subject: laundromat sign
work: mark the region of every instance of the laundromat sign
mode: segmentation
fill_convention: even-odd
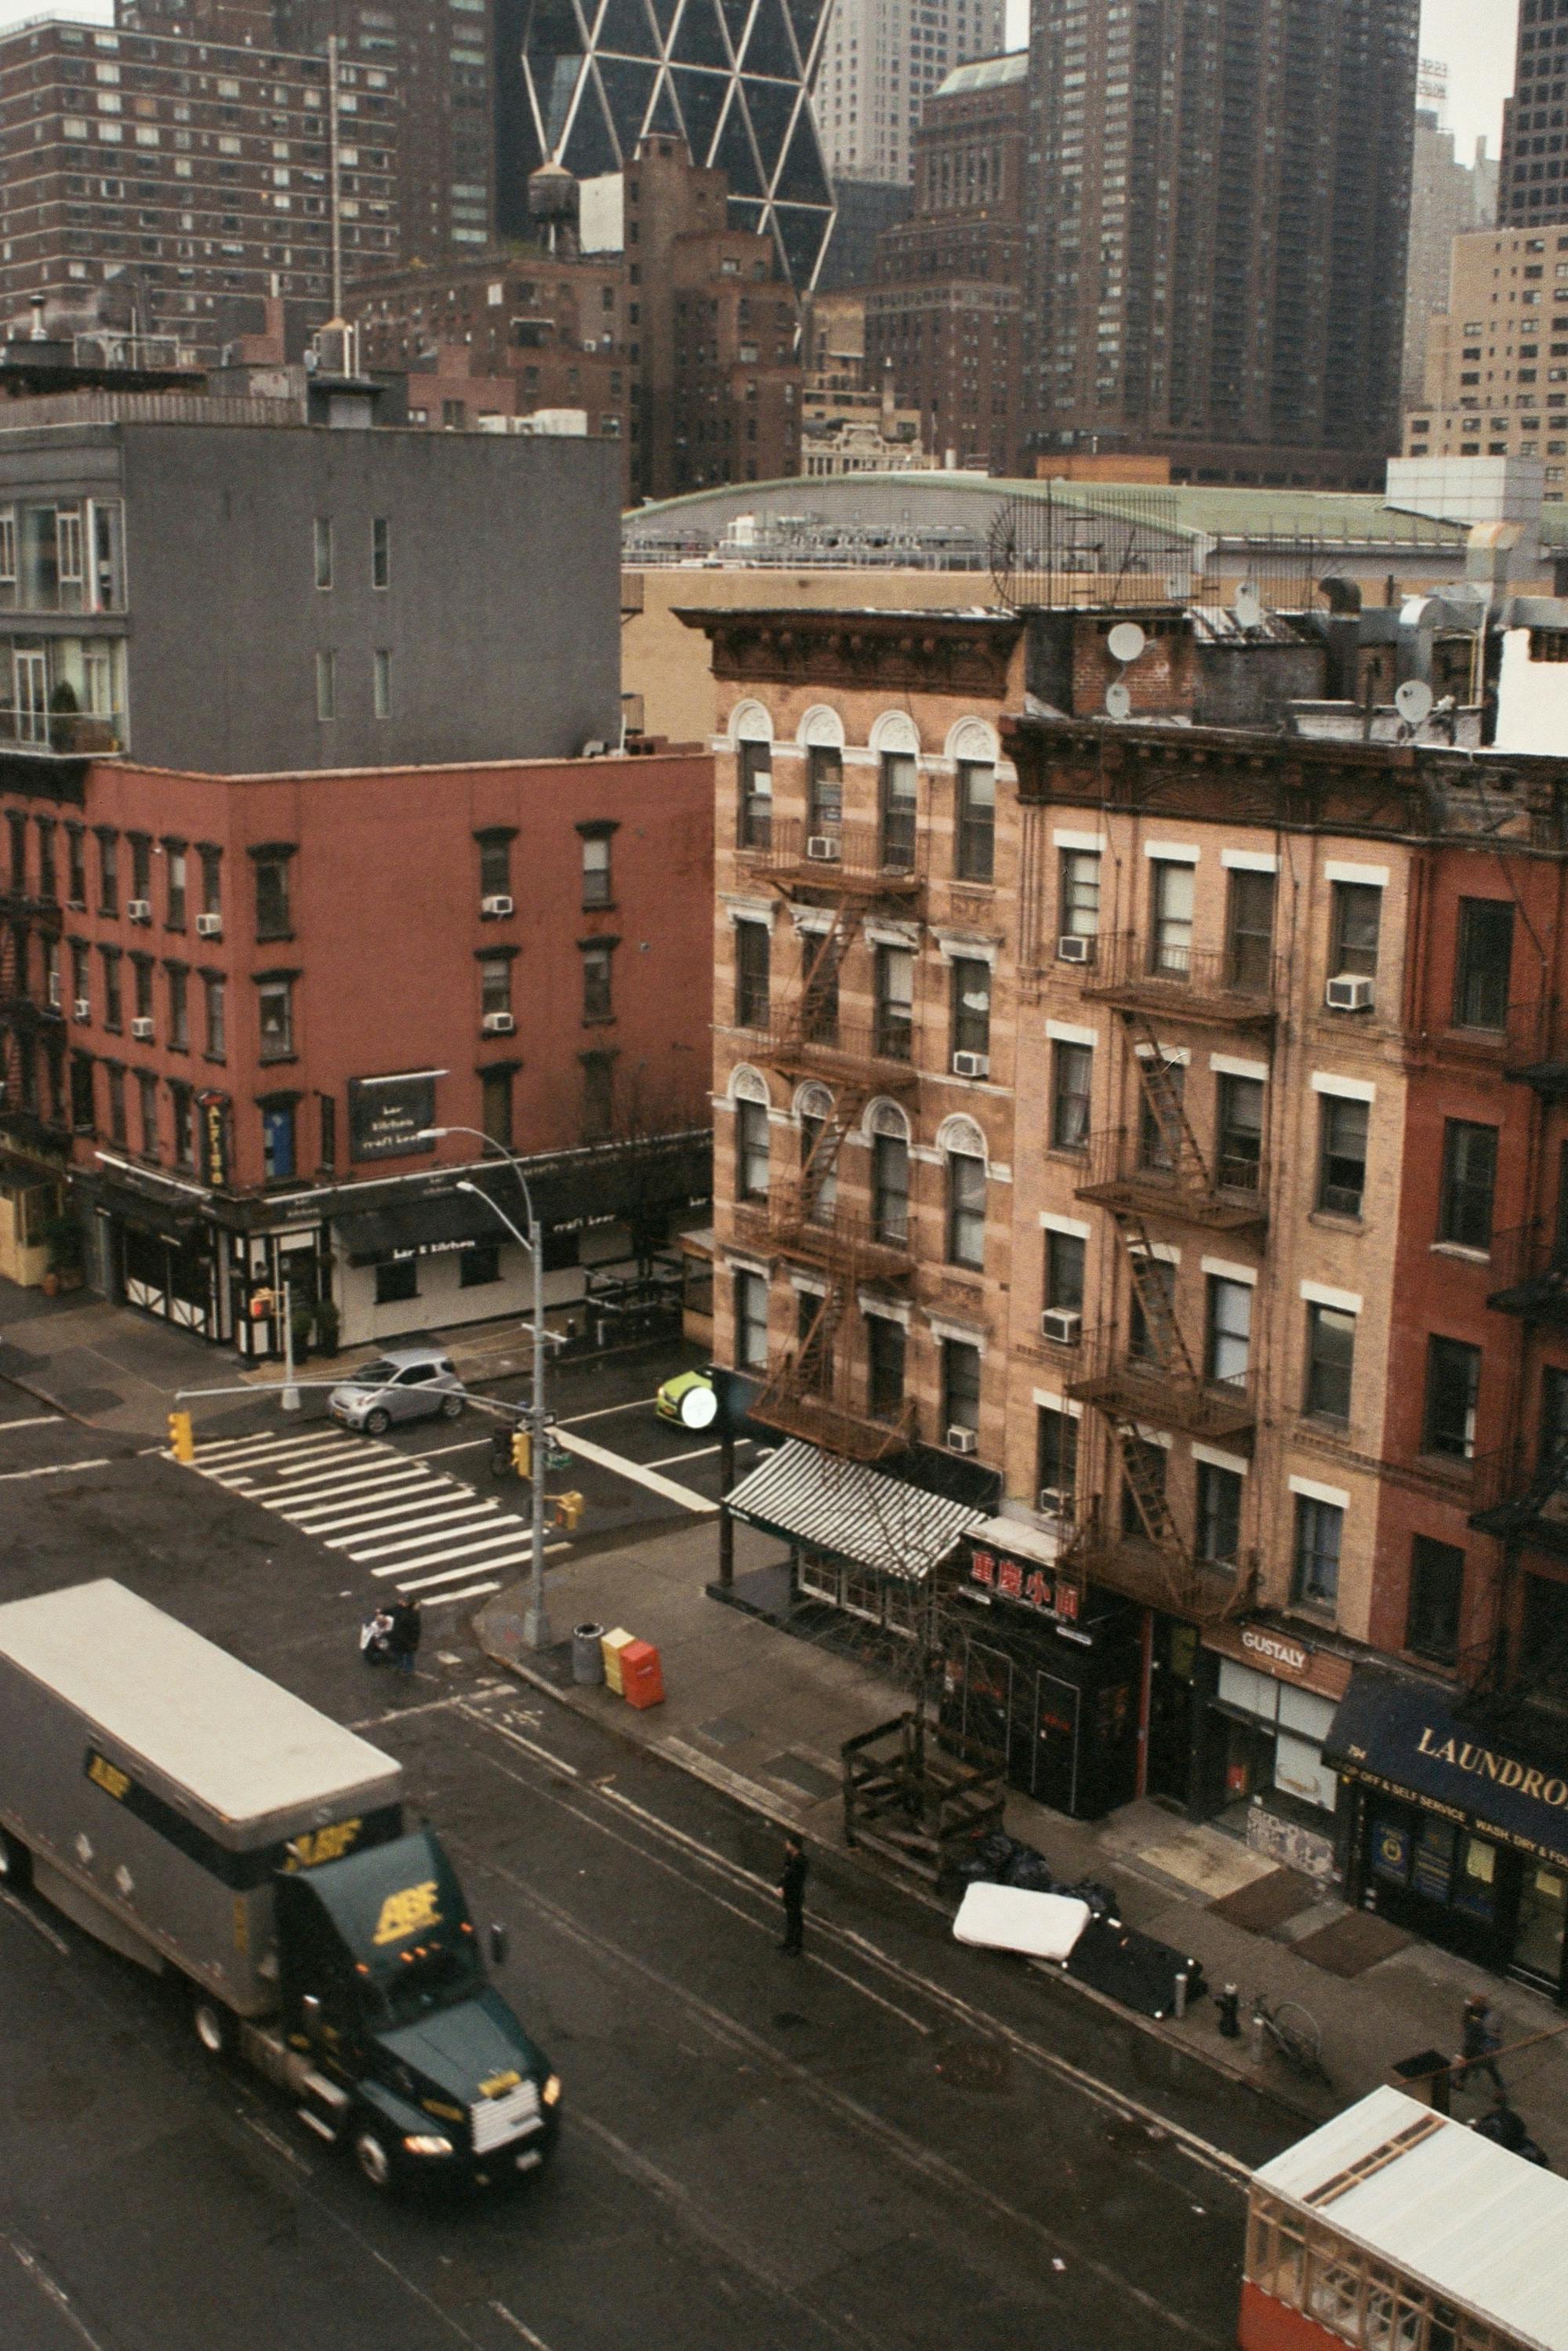
[[[1074,1584],[1058,1578],[1036,1563],[1020,1561],[1003,1552],[976,1545],[970,1552],[969,1585],[1030,1609],[1057,1621],[1075,1622],[1079,1614],[1080,1593]]]

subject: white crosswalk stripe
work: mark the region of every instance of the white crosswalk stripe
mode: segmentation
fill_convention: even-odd
[[[365,1573],[376,1584],[419,1595],[427,1608],[479,1600],[502,1588],[501,1579],[529,1563],[532,1536],[527,1520],[451,1476],[379,1441],[330,1430],[273,1433],[197,1445],[193,1467],[214,1482],[276,1514]],[[558,1541],[546,1547],[554,1553],[570,1547]]]

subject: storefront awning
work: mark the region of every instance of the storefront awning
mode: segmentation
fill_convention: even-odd
[[[1457,1721],[1437,1690],[1368,1669],[1357,1668],[1323,1742],[1323,1761],[1342,1775],[1401,1796],[1532,1855],[1568,1866],[1568,1761],[1535,1763],[1490,1742],[1483,1732]]]
[[[921,1581],[952,1552],[961,1536],[984,1523],[983,1512],[796,1440],[789,1440],[734,1489],[727,1501],[732,1512],[764,1531],[845,1563],[910,1581]]]
[[[461,1247],[476,1240],[507,1241],[509,1237],[501,1220],[481,1197],[455,1192],[430,1194],[378,1209],[336,1218],[336,1232],[352,1265],[363,1265],[392,1254],[420,1254]],[[521,1214],[508,1210],[517,1223]]]

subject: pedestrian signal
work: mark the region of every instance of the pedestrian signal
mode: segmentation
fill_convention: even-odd
[[[277,1302],[276,1293],[270,1290],[264,1289],[252,1293],[249,1304],[249,1313],[253,1322],[266,1319],[274,1312]]]
[[[532,1477],[532,1437],[530,1432],[519,1429],[513,1434],[511,1444],[511,1454],[513,1466],[518,1477],[525,1479]]]
[[[168,1429],[170,1448],[177,1461],[187,1466],[193,1462],[194,1451],[192,1416],[188,1411],[175,1410],[168,1415]]]
[[[584,1508],[584,1499],[580,1491],[571,1490],[551,1498],[556,1509],[556,1523],[565,1531],[575,1531],[582,1518]]]

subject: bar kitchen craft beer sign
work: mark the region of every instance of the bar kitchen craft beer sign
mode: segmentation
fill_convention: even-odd
[[[433,1147],[418,1140],[422,1132],[435,1123],[435,1071],[418,1071],[349,1081],[348,1092],[350,1156],[356,1161],[422,1153]]]

